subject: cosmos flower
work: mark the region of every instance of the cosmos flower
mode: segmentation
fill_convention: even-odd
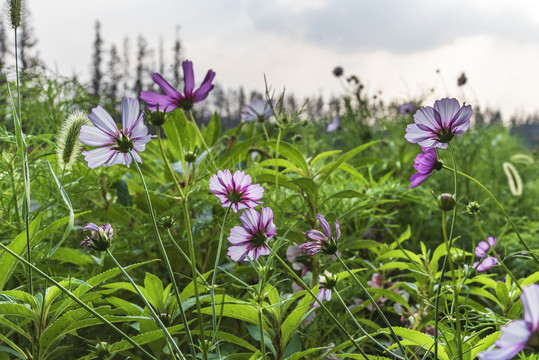
[[[321,303],[323,300],[330,301],[332,297],[332,292],[337,282],[337,277],[333,274],[326,270],[325,270],[324,274],[319,276],[319,291],[316,296]],[[321,305],[317,302],[314,302],[312,307],[318,307]]]
[[[332,122],[328,124],[326,128],[326,132],[332,132],[338,130],[340,127],[340,119],[338,115],[335,115],[333,118]]]
[[[193,67],[193,63],[187,60],[182,62],[184,77],[184,93],[182,94],[176,90],[158,73],[152,74],[152,79],[161,89],[165,94],[159,94],[149,91],[141,91],[140,97],[147,105],[151,111],[155,111],[158,107],[165,112],[169,112],[177,108],[183,109],[187,111],[191,110],[194,104],[205,100],[214,86],[212,83],[215,73],[211,70],[208,71],[204,80],[198,89],[194,90],[195,85]]]
[[[430,148],[435,147],[445,149],[450,141],[455,135],[463,133],[468,130],[472,113],[472,109],[470,105],[464,105],[461,107],[456,99],[445,98],[434,102],[434,107],[422,107],[414,114],[414,124],[407,125],[405,138],[412,143],[418,143],[421,147]]]
[[[415,108],[415,103],[413,102],[410,102],[400,105],[398,109],[400,114],[405,115],[411,115]]]
[[[143,163],[139,153],[145,150],[145,144],[150,141],[151,137],[148,133],[148,130],[143,121],[143,117],[139,112],[139,103],[137,99],[127,98],[123,98],[122,105],[122,130],[119,130],[115,122],[105,109],[99,106],[93,109],[88,117],[94,126],[86,125],[82,125],[80,132],[79,139],[84,144],[99,148],[82,152],[90,168],[96,168],[100,166],[111,166],[117,164],[125,164],[128,168],[132,161],[131,153],[138,163]]]
[[[422,147],[423,153],[418,154],[414,160],[414,167],[417,171],[417,173],[413,174],[410,179],[411,183],[410,188],[416,187],[426,180],[434,171],[440,170],[443,168],[443,164],[439,158],[437,152],[436,148],[427,149]]]
[[[276,227],[273,222],[273,213],[270,207],[266,208],[262,207],[260,213],[251,208],[244,211],[240,217],[242,226],[236,226],[232,228],[228,240],[233,245],[228,248],[228,254],[233,261],[247,261],[249,259],[253,261],[257,260],[260,255],[267,255],[271,252],[267,245],[267,241],[271,239],[276,233]]]
[[[219,170],[218,173],[210,178],[209,185],[210,190],[221,200],[223,208],[230,206],[235,213],[242,209],[251,208],[263,203],[259,201],[262,197],[264,192],[264,188],[257,184],[251,184],[251,177],[243,171],[237,171],[232,175],[229,169],[223,171]]]
[[[270,102],[265,102],[260,99],[253,99],[249,105],[244,105],[243,109],[241,113],[244,121],[254,121],[263,122],[267,120],[272,117],[273,113],[272,111],[272,107]]]
[[[486,241],[482,241],[478,243],[475,249],[475,256],[482,259],[479,263],[479,261],[474,262],[472,266],[475,269],[480,272],[488,270],[498,264],[498,259],[491,256],[487,256],[487,254],[491,248],[495,248],[497,240],[497,238],[492,237],[488,237]]]
[[[508,360],[512,358],[522,350],[527,347],[536,352],[539,350],[539,284],[533,284],[528,286],[524,286],[522,289],[521,299],[523,311],[523,320],[515,320],[510,322],[501,328],[501,335],[495,343],[496,349],[492,349],[479,353],[478,356],[481,360]]]
[[[97,226],[96,224],[90,222],[82,229],[85,231],[91,231],[91,235],[82,240],[81,245],[88,252],[90,252],[90,249],[94,249],[98,251],[104,251],[109,248],[112,240],[113,234],[113,230],[110,224],[105,224],[101,226]]]
[[[322,214],[318,214],[317,218],[321,225],[324,233],[314,229],[306,231],[305,236],[312,241],[298,245],[307,255],[312,256],[320,252],[329,255],[334,255],[337,251],[337,242],[341,235],[339,224],[339,220],[335,222],[335,235],[333,238],[332,234],[331,227]]]

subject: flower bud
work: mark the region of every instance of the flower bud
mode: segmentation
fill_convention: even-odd
[[[471,202],[470,201],[466,207],[466,211],[469,215],[473,216],[479,214],[481,206],[478,202],[474,201]]]
[[[100,227],[93,223],[88,223],[86,227],[83,228],[84,231],[91,230],[91,235],[86,237],[81,243],[81,246],[84,247],[87,252],[90,252],[90,249],[93,249],[97,251],[105,251],[110,247],[112,239],[113,234],[113,230],[110,224],[105,224]]]
[[[111,352],[111,345],[104,341],[100,341],[102,342],[97,343],[95,347],[94,353],[97,357],[99,359],[106,359]]]
[[[296,142],[298,142],[302,140],[302,135],[300,134],[295,134],[293,137],[293,141]]]
[[[166,121],[168,117],[167,113],[159,110],[159,106],[157,103],[156,110],[152,112],[147,108],[145,109],[144,114],[144,118],[151,124],[157,127],[159,127],[163,125]]]
[[[323,275],[319,275],[319,282],[323,288],[331,290],[336,287],[337,281],[337,277],[336,275],[331,273],[327,270],[325,270]]]
[[[448,211],[453,209],[455,207],[456,203],[456,199],[454,195],[452,194],[446,193],[442,193],[444,194],[439,195],[437,200],[439,208],[444,211]]]

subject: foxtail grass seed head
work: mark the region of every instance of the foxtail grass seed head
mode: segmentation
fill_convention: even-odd
[[[504,172],[507,178],[508,184],[511,192],[513,196],[518,196],[522,195],[523,185],[522,180],[516,168],[512,164],[508,162],[503,162],[503,168]]]
[[[90,122],[86,113],[80,111],[76,111],[69,116],[63,124],[58,134],[57,141],[57,160],[60,167],[64,169],[71,169],[76,159],[81,152],[83,145],[79,140],[80,130],[83,125],[89,125]]]
[[[6,4],[6,8],[10,21],[12,28],[15,29],[19,27],[21,23],[21,17],[23,16],[24,10],[23,12],[24,4],[23,0],[8,0]]]

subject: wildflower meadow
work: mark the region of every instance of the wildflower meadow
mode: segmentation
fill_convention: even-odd
[[[405,360],[539,359],[539,244],[537,148],[526,147],[508,126],[480,123],[476,104],[452,94],[434,101],[415,99],[385,104],[370,96],[359,79],[340,66],[326,70],[344,84],[338,107],[315,119],[307,115],[306,104],[291,107],[284,91],[262,81],[265,92],[243,102],[234,126],[224,126],[218,111],[200,112],[210,99],[220,74],[210,69],[200,69],[195,58],[180,63],[181,86],[154,68],[147,74],[148,86],[132,96],[93,95],[75,82],[34,69],[5,67],[0,82],[2,96],[0,132],[1,221],[0,230],[0,359],[186,359],[275,360],[326,359]],[[13,35],[18,33],[16,2],[11,2]],[[194,69],[206,73],[205,78],[195,78]]]

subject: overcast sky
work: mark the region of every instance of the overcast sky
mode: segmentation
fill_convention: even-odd
[[[183,46],[183,56],[194,62],[197,85],[211,67],[216,73],[216,81],[226,88],[264,89],[264,73],[272,87],[278,90],[284,88],[298,96],[338,95],[343,92],[341,84],[331,73],[337,64],[343,67],[346,75],[357,74],[371,95],[381,91],[384,99],[400,102],[422,99],[427,106],[439,97],[451,96],[475,106],[501,108],[505,121],[513,114],[527,114],[539,111],[539,1],[533,0],[489,0],[277,0],[269,1],[247,0],[161,0],[157,1],[127,0],[30,0],[28,4],[41,58],[50,67],[66,75],[77,73],[82,78],[87,78],[91,67],[95,21],[100,20],[105,50],[115,43],[121,48],[125,36],[130,38],[133,49],[138,35],[142,34],[156,53],[162,37],[166,56],[170,57],[177,25]],[[464,71],[469,81],[463,88],[457,88],[457,79]]]

